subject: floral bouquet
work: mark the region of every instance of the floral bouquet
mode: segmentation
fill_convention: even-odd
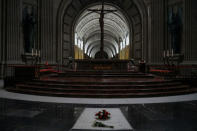
[[[110,113],[105,110],[101,110],[103,111],[100,111],[94,115],[98,117],[95,119],[102,120],[106,120],[110,119]]]

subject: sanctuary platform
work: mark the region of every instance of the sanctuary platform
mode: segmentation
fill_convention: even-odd
[[[103,72],[99,71],[68,71],[61,73],[53,73],[45,75],[35,79],[29,80],[15,80],[14,85],[6,86],[5,89],[12,92],[17,92],[19,93],[30,94],[48,96],[69,97],[98,98],[126,98],[145,97],[166,96],[179,95],[193,93],[197,91],[197,89],[187,84],[180,81],[172,80],[165,79],[161,77],[143,73],[136,72],[122,71],[107,71]]]
[[[165,79],[164,77],[146,73],[133,71],[128,70],[128,66],[130,61],[126,60],[98,60],[74,60],[75,69],[71,70],[66,70],[60,71],[55,69],[45,64],[46,69],[42,69],[41,70],[42,66],[15,66],[15,75],[13,80],[6,81],[5,85],[5,89],[12,92],[48,96],[68,97],[89,98],[122,98],[149,97],[168,96],[188,94],[197,92],[197,90],[194,86],[190,86],[190,85],[179,80],[169,79]],[[8,83],[12,83],[11,85]]]

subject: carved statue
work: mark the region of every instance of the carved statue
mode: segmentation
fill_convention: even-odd
[[[34,9],[32,6],[30,11],[30,8],[26,6],[23,10],[22,26],[23,28],[24,44],[24,46],[25,52],[30,53],[31,53],[32,49],[34,45],[35,35],[35,23],[36,25],[35,18]]]
[[[182,9],[180,8],[179,7],[175,13],[173,10],[173,9],[172,7],[169,11],[168,18],[168,29],[171,35],[171,46],[175,53],[180,53],[181,44],[181,40],[182,24]]]

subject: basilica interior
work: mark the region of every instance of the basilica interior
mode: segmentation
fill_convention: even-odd
[[[5,131],[95,131],[103,130],[130,131],[196,131],[197,127],[196,123],[197,119],[197,86],[196,82],[197,78],[197,7],[197,0],[0,0],[0,124],[0,130]]]

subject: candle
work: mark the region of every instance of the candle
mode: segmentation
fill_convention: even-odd
[[[173,56],[173,48],[172,50],[172,58]]]
[[[167,50],[167,58],[169,55],[169,50]]]
[[[33,55],[33,47],[32,49],[32,57]]]

